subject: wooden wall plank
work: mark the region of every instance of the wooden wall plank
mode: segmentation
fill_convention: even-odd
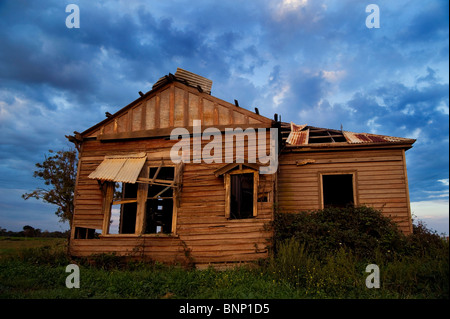
[[[144,236],[145,241],[120,235],[88,240],[71,240],[72,253],[79,256],[87,256],[92,253],[115,252],[120,255],[130,255],[141,249],[143,256],[156,260],[169,261],[186,258],[183,246],[191,250],[191,255],[195,262],[211,262],[246,261],[266,256],[267,252],[265,247],[271,235],[265,228],[273,218],[273,195],[271,202],[257,202],[258,216],[244,220],[228,220],[225,216],[225,192],[223,178],[214,176],[214,171],[225,164],[188,163],[184,165],[183,188],[180,197],[180,206],[177,211],[176,237],[170,239]],[[161,160],[157,155],[167,156],[175,142],[160,139],[121,142],[117,141],[110,142],[88,141],[83,145],[77,194],[78,202],[73,223],[79,227],[101,229],[105,227],[102,209],[102,194],[97,181],[89,179],[88,175],[101,163],[105,155],[141,151],[148,152],[148,159]],[[272,192],[274,175],[260,175],[258,192]],[[175,101],[181,97],[175,95]]]
[[[410,215],[408,211],[409,205],[406,188],[407,183],[404,170],[404,159],[402,155],[402,149],[389,149],[387,150],[356,150],[338,152],[332,151],[292,153],[284,154],[279,159],[278,191],[277,196],[280,210],[287,212],[315,210],[320,208],[320,199],[321,193],[319,179],[319,173],[345,172],[356,171],[357,202],[362,205],[372,206],[382,210],[385,215],[394,216],[401,219],[408,219]],[[302,166],[297,166],[296,162],[305,159],[312,159],[316,162]],[[410,232],[409,222],[400,228],[406,233]]]

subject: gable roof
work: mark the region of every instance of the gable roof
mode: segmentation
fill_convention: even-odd
[[[340,130],[322,128],[305,125],[297,125],[293,123],[282,123],[281,128],[283,141],[285,141],[287,147],[320,146],[328,145],[337,146],[343,146],[355,144],[360,145],[400,144],[409,144],[411,145],[417,140],[413,139],[366,133],[358,133]]]
[[[153,86],[152,90],[146,93],[139,92],[141,96],[114,114],[107,114],[107,118],[81,133],[82,138],[94,138],[105,140],[169,136],[173,128],[183,127],[192,133],[193,120],[201,120],[202,128],[215,127],[223,130],[227,127],[255,128],[272,126],[273,120],[210,95],[212,81],[188,71],[178,68],[176,73],[167,75],[159,79]]]

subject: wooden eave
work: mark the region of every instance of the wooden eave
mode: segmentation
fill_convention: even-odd
[[[218,177],[231,171],[237,168],[240,170],[247,168],[257,171],[259,169],[259,165],[258,164],[250,163],[230,163],[221,167],[215,171],[214,170],[214,174],[217,178]]]

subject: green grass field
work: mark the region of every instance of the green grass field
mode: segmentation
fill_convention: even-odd
[[[58,298],[65,299],[77,298],[82,299],[246,299],[416,299],[449,299],[449,243],[422,225],[414,226],[414,233],[406,237],[397,231],[396,227],[374,210],[366,207],[345,209],[331,209],[311,214],[276,214],[274,224],[275,232],[273,250],[269,258],[244,266],[222,271],[211,268],[204,270],[188,269],[178,265],[165,265],[155,262],[131,262],[113,255],[102,255],[92,256],[89,261],[85,259],[72,259],[67,253],[67,240],[58,238],[0,237],[0,299]],[[80,272],[80,288],[66,288],[66,266],[76,262]],[[367,288],[366,280],[370,274],[365,271],[368,264],[377,264],[379,271],[380,288]]]
[[[36,248],[48,246],[63,245],[68,241],[63,238],[57,238],[35,237],[10,237],[0,236],[0,258],[7,256],[15,255],[22,250],[30,248]]]
[[[180,266],[169,266],[156,263],[125,263],[116,256],[105,255],[98,259],[95,266],[77,259],[80,270],[80,289],[65,287],[67,265],[73,262],[67,255],[64,239],[24,239],[14,240],[1,238],[2,252],[0,260],[0,298],[26,299],[30,298],[95,299],[133,299],[137,298],[164,299],[174,298],[191,299],[254,299],[345,299],[352,298],[375,299],[448,298],[448,258],[442,257],[411,257],[384,262],[380,260],[381,289],[368,289],[365,285],[366,274],[365,269],[366,263],[359,260],[348,251],[342,250],[336,254],[328,256],[326,260],[319,260],[301,249],[295,241],[287,242],[277,257],[249,267],[241,267],[219,272],[211,268],[206,270],[185,269]]]

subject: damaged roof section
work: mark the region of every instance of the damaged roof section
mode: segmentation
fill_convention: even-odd
[[[291,130],[286,142],[287,143],[291,145],[304,145],[308,144],[309,136],[309,129],[302,131],[307,125],[297,125],[293,123],[291,123]]]
[[[282,134],[287,146],[295,147],[316,144],[320,144],[339,143],[339,145],[358,144],[383,144],[385,143],[392,144],[390,143],[399,144],[403,143],[408,144],[412,144],[416,141],[412,139],[365,133],[357,133],[346,131],[314,127],[306,125],[297,125],[293,123],[283,123],[282,127]]]
[[[343,133],[346,138],[348,143],[352,144],[371,143],[388,143],[407,142],[416,141],[412,139],[380,135],[365,133],[357,133],[345,131]]]

